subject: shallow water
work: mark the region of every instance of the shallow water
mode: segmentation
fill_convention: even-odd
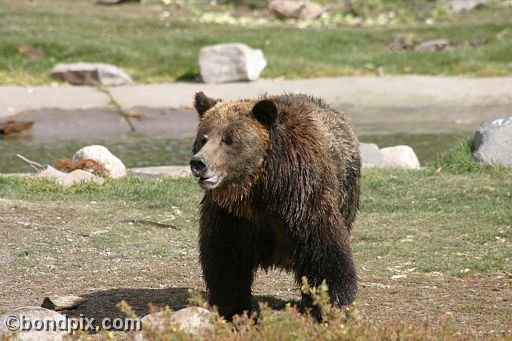
[[[64,158],[71,158],[75,151],[86,145],[95,144],[102,144],[108,148],[125,163],[127,167],[138,167],[168,165],[187,165],[191,154],[193,139],[173,139],[163,138],[159,139],[140,136],[132,136],[121,138],[114,138],[106,140],[96,139],[85,139],[54,141],[43,141],[12,137],[0,137],[0,173],[30,172],[31,168],[23,161],[16,157],[16,153],[43,164],[54,164],[56,160]],[[438,153],[447,150],[459,140],[467,135],[458,134],[442,134],[387,134],[371,135],[367,134],[359,136],[360,142],[375,143],[382,147],[401,144],[408,144],[415,150],[422,165],[426,165],[433,161]]]

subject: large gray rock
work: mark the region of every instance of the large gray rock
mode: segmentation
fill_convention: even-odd
[[[244,44],[238,43],[229,43],[207,46],[202,48],[199,53],[199,64],[201,76],[205,83],[221,83],[234,81],[257,80],[260,74],[267,64],[262,51],[258,49],[253,49]]]
[[[486,4],[486,0],[453,0],[448,2],[448,8],[455,12],[469,11]]]
[[[512,117],[502,118],[491,121],[485,122],[476,130],[474,138],[474,158],[479,162],[485,164],[500,165],[510,167],[512,167]]]
[[[79,63],[63,64],[58,64],[50,71],[50,75],[74,85],[89,85],[96,86],[100,85],[107,86],[118,86],[132,83],[131,77],[124,71],[118,67],[110,64],[98,63],[89,63],[77,62]]]
[[[181,330],[191,334],[202,335],[213,331],[212,314],[207,309],[199,307],[189,307],[177,311],[171,314],[170,316],[164,312],[160,312],[149,314],[142,318],[143,329],[149,326],[152,330],[157,331],[168,328],[171,326],[176,326]]]
[[[108,177],[113,178],[118,178],[126,176],[127,173],[126,168],[122,161],[114,155],[105,147],[101,145],[91,145],[82,148],[76,152],[73,156],[72,160],[77,161],[85,159],[90,159],[95,161],[102,165],[108,173]]]
[[[285,0],[271,0],[268,6],[269,10],[277,17],[283,19],[312,19],[320,17],[326,10],[325,7],[317,3],[309,1]]]
[[[7,334],[17,332],[15,340],[32,341],[50,341],[63,340],[66,335],[68,335],[67,330],[66,317],[54,311],[39,307],[31,306],[17,308],[0,315],[0,339],[2,334]]]

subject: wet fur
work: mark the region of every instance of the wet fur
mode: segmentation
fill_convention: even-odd
[[[357,278],[352,258],[349,236],[359,205],[361,163],[358,142],[344,115],[335,111],[318,99],[303,95],[268,96],[256,101],[243,101],[231,104],[200,98],[205,95],[197,94],[195,103],[206,104],[198,109],[201,119],[199,132],[214,121],[208,121],[208,115],[217,115],[219,120],[243,116],[245,129],[256,129],[265,146],[264,155],[252,155],[256,158],[263,157],[260,169],[248,170],[249,176],[239,183],[229,183],[219,188],[206,192],[201,204],[200,231],[199,235],[200,259],[209,295],[210,304],[217,306],[221,315],[227,318],[251,308],[251,287],[257,268],[281,267],[294,273],[296,282],[300,284],[302,276],[306,276],[311,286],[318,286],[325,279],[328,285],[332,303],[338,306],[348,305],[356,298]],[[260,112],[252,112],[261,101],[271,101],[277,110],[277,116],[266,115],[265,111],[272,111],[268,103],[261,104]],[[202,149],[196,139],[194,154]],[[311,304],[311,297],[303,296],[305,304]],[[234,110],[240,110],[238,115],[229,114]],[[244,167],[236,164],[229,167]],[[237,160],[223,160],[229,163]]]

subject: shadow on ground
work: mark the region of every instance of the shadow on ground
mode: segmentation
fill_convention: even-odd
[[[126,301],[133,309],[137,316],[142,317],[150,313],[150,306],[154,306],[163,307],[168,306],[174,311],[181,309],[187,306],[189,301],[189,288],[179,287],[177,288],[147,289],[120,288],[93,292],[86,295],[81,295],[88,300],[76,309],[62,312],[71,317],[78,317],[83,316],[89,318],[93,318],[97,321],[107,318],[111,319],[121,317],[125,317],[125,314],[118,309],[117,305],[122,301]],[[294,301],[290,302],[271,296],[260,296],[254,296],[253,306],[257,307],[259,303],[265,303],[275,310],[283,310],[287,303],[298,304]],[[202,292],[203,298],[206,292]]]

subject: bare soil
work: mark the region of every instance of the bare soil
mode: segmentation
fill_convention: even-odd
[[[89,300],[77,309],[65,313],[97,318],[123,316],[115,305],[125,299],[140,316],[147,314],[151,304],[179,309],[185,306],[189,296],[188,289],[205,290],[200,271],[194,230],[176,230],[143,225],[125,223],[127,217],[123,201],[105,206],[94,201],[80,205],[55,202],[33,202],[22,200],[0,199],[0,261],[5,266],[0,267],[0,313],[22,306],[40,305],[46,296],[72,294],[85,297]],[[512,329],[512,275],[500,273],[482,273],[458,277],[434,273],[411,273],[406,278],[395,279],[368,271],[380,260],[369,260],[363,255],[356,253],[354,257],[367,260],[359,263],[360,287],[357,304],[363,317],[379,323],[394,320],[414,321],[419,324],[427,321],[435,326],[453,322],[453,327],[461,331],[473,330],[487,336]],[[276,309],[282,308],[286,302],[299,300],[299,295],[291,276],[280,271],[258,273],[254,290],[257,300],[267,302]],[[136,210],[127,210],[136,217],[144,213]]]

